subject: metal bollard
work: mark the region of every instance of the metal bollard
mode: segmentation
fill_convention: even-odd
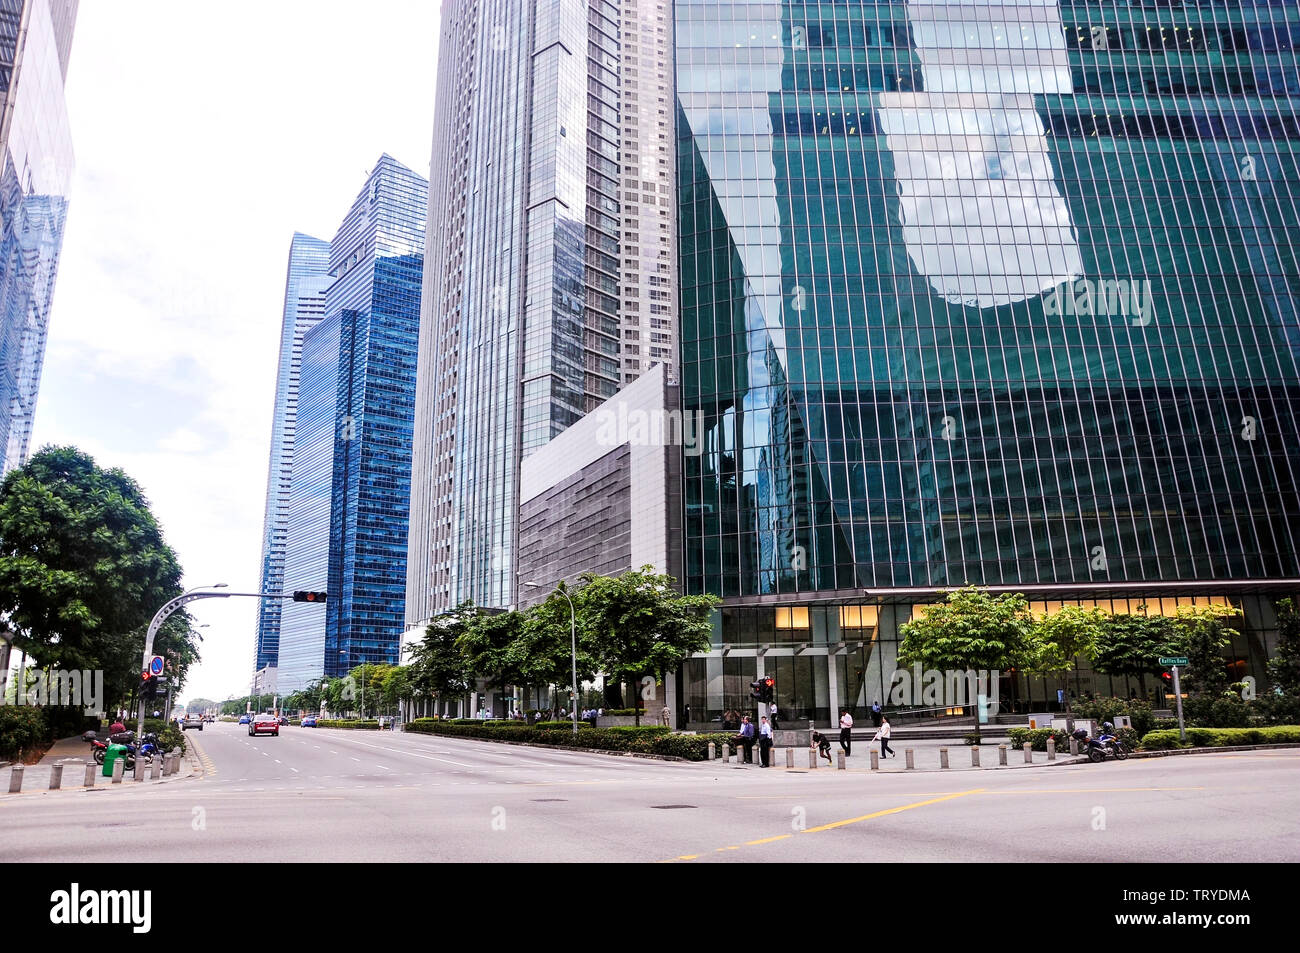
[[[794,749],[788,747],[785,749],[786,755],[786,767],[792,769],[794,766]]]
[[[1032,743],[1026,743],[1023,745],[1024,759],[1025,763],[1032,763]]]
[[[725,763],[730,763],[731,757],[731,747],[729,743],[723,743],[721,750],[721,760]]]
[[[846,770],[846,761],[844,751],[839,751],[837,759],[837,770]]]
[[[1054,761],[1056,754],[1056,745],[1055,738],[1053,736],[1047,740],[1047,761]]]
[[[1007,765],[1007,745],[998,745],[998,762],[1001,767]]]
[[[908,748],[905,751],[905,770],[910,770],[914,769],[914,749]]]
[[[980,767],[980,750],[979,746],[974,745],[970,747],[971,755],[971,766],[976,768]]]
[[[879,770],[879,753],[874,749],[869,752],[870,756],[870,770],[875,771]]]
[[[124,771],[124,760],[119,758],[112,764],[112,769],[111,784],[117,784],[122,783]]]
[[[813,748],[810,748],[808,753],[809,757],[809,769],[814,770],[818,768],[818,760],[817,749]]]
[[[95,786],[96,778],[100,767],[94,761],[86,763],[85,771],[84,786],[87,788],[92,788]]]
[[[1076,756],[1079,754],[1078,745],[1078,740],[1072,736],[1069,740],[1069,748],[1071,756]]]
[[[144,772],[145,764],[143,756],[138,756],[134,762],[133,777],[133,781],[140,782],[144,780]]]
[[[152,780],[158,780],[160,776],[162,762],[162,758],[159,756],[152,761],[150,774]]]
[[[25,769],[23,765],[15,765],[11,767],[11,773],[9,789],[9,793],[21,793],[24,773]]]
[[[709,741],[708,746],[708,760],[711,761],[716,758],[716,748],[715,743]]]
[[[62,784],[63,764],[59,763],[51,766],[49,786],[49,790],[59,790]]]
[[[940,769],[947,769],[950,767],[949,762],[949,753],[946,747],[939,748],[940,762]]]

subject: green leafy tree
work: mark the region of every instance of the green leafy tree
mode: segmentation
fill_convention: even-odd
[[[900,630],[903,637],[897,656],[901,665],[919,664],[926,669],[941,671],[984,670],[1001,671],[1030,664],[1034,658],[1033,619],[1023,594],[1005,594],[995,597],[973,585],[949,592],[945,602],[928,606],[924,614],[905,623]],[[975,734],[979,734],[978,716]]]
[[[574,638],[576,633],[577,666],[576,679],[581,690],[581,683],[594,677],[596,664],[589,637],[581,625],[581,617],[577,618],[578,626],[575,631],[568,601],[557,592],[553,592],[546,601],[528,610],[518,635],[509,652],[510,662],[519,675],[509,683],[527,685],[547,685],[552,687],[552,707],[555,711],[577,704],[577,700],[570,698],[570,687],[574,677]]]
[[[678,669],[689,655],[709,649],[711,629],[710,614],[720,600],[711,595],[683,596],[675,590],[675,580],[669,575],[656,573],[650,565],[614,577],[587,574],[575,600],[580,624],[593,653],[595,665],[608,677],[637,684],[643,676],[654,676],[661,681],[665,673]],[[639,696],[633,704],[638,726],[642,706]]]
[[[1106,623],[1107,614],[1096,607],[1084,607],[1066,604],[1057,611],[1034,621],[1032,632],[1032,656],[1025,668],[1032,673],[1059,678],[1066,702],[1067,730],[1073,730],[1073,726],[1068,678],[1079,657],[1092,659]]]
[[[1101,674],[1137,677],[1144,696],[1147,692],[1145,679],[1147,675],[1158,675],[1164,672],[1158,661],[1158,657],[1175,655],[1180,651],[1179,636],[1170,618],[1163,616],[1135,613],[1111,615],[1105,621],[1101,634],[1096,643],[1093,666]]]
[[[1293,599],[1285,598],[1277,601],[1277,617],[1278,635],[1274,653],[1267,663],[1267,672],[1276,692],[1293,697],[1300,697],[1300,614]]]
[[[108,697],[118,700],[135,691],[143,634],[156,609],[180,592],[181,571],[174,552],[168,547],[139,485],[120,469],[102,470],[90,456],[72,447],[46,447],[6,476],[0,488],[0,610],[17,646],[41,667],[104,669]],[[160,645],[173,651],[183,673],[196,656],[196,637],[180,613]]]
[[[1211,605],[1210,606],[1180,607],[1172,618],[1176,642],[1180,647],[1177,654],[1188,657],[1188,679],[1193,690],[1219,697],[1227,688],[1230,681],[1222,651],[1231,644],[1231,638],[1236,632],[1227,621],[1239,615],[1239,611],[1229,606]]]
[[[456,608],[431,620],[422,640],[410,650],[410,681],[415,691],[436,699],[443,700],[463,696],[473,686],[473,674],[459,641],[478,614],[471,602],[465,602]]]
[[[410,677],[409,666],[391,666],[386,668],[381,677],[379,691],[379,697],[388,713],[395,713],[402,702],[409,701],[413,695],[414,690]]]
[[[466,661],[468,672],[475,678],[483,678],[491,687],[503,687],[509,684],[524,684],[520,659],[516,644],[527,621],[526,614],[517,611],[497,612],[483,611],[470,618],[456,641]]]

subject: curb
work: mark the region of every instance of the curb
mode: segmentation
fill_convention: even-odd
[[[1279,743],[1275,744],[1262,744],[1238,746],[1211,746],[1131,752],[1128,758],[1153,758],[1186,755],[1263,750],[1300,748],[1300,743]]]

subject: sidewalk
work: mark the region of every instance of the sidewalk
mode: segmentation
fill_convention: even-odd
[[[1031,763],[1025,763],[1023,749],[1007,744],[1007,765],[1000,765],[998,744],[1008,743],[1004,739],[992,744],[987,741],[978,747],[980,762],[979,768],[971,766],[971,746],[936,740],[905,741],[892,737],[890,746],[897,757],[879,758],[878,773],[903,773],[907,771],[905,752],[910,748],[913,753],[914,773],[934,771],[969,772],[985,770],[1009,770],[1085,762],[1086,757],[1071,757],[1068,750],[1058,752],[1055,760],[1049,762],[1047,752],[1033,751]],[[819,754],[816,768],[809,768],[809,747],[773,748],[773,768],[797,772],[820,771],[838,772],[839,744],[834,742],[831,749],[832,760],[829,764]],[[880,751],[880,744],[854,741],[851,756],[845,758],[845,773],[870,773],[870,751]],[[947,748],[949,768],[941,768],[940,750]],[[793,751],[793,767],[787,770],[787,750]],[[736,753],[732,752],[732,768],[736,767]],[[755,746],[754,756],[756,768],[759,755]]]
[[[93,761],[92,747],[79,736],[57,740],[38,763],[25,767],[21,794],[56,794],[69,791],[85,792],[91,790],[85,786],[85,766]],[[134,786],[143,787],[145,783],[163,783],[199,776],[203,773],[194,745],[190,742],[187,753],[181,760],[179,773],[168,777],[160,777],[157,782],[152,781],[151,765],[144,765],[144,781],[136,785],[132,773],[125,773],[121,784],[113,786],[111,778],[100,775],[101,765],[95,764],[94,790],[105,790],[111,787],[126,788]],[[12,765],[0,768],[0,798],[20,795],[9,795]],[[54,792],[49,789],[51,769],[56,763],[64,766],[60,789]]]

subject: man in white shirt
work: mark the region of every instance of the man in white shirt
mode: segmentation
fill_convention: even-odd
[[[839,721],[840,731],[839,742],[846,757],[851,756],[851,731],[853,724],[853,720],[847,709],[842,708]]]
[[[773,730],[767,718],[765,716],[762,720],[759,731],[759,738],[761,766],[765,768],[770,766],[770,753],[773,742]]]
[[[771,725],[773,729],[778,728],[777,720],[778,720],[778,705],[773,701],[770,705],[769,713],[771,720]]]

